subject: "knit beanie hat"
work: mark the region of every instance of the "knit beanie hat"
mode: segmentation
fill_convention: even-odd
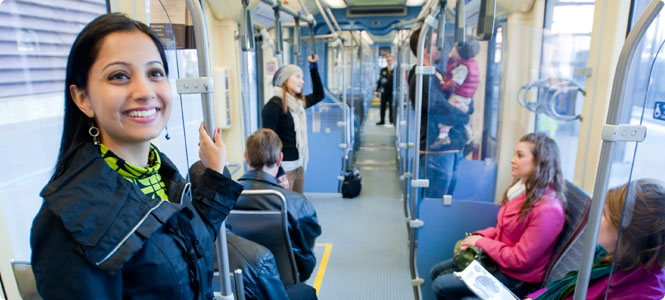
[[[273,86],[282,86],[291,75],[297,72],[303,73],[302,69],[298,66],[293,64],[289,64],[281,67],[277,70],[273,78],[272,82]]]

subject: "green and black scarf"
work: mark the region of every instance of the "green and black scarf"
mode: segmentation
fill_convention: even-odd
[[[573,294],[575,289],[578,276],[578,269],[570,272],[563,278],[547,285],[547,290],[542,294],[535,298],[535,300],[561,300],[565,299]],[[603,248],[597,245],[590,277],[590,283],[597,279],[602,278],[609,275],[611,270],[610,263],[600,260],[608,254]]]
[[[158,198],[165,201],[168,200],[165,185],[161,178],[159,171],[161,164],[161,160],[158,152],[155,147],[151,145],[149,154],[148,165],[143,167],[132,165],[116,155],[103,144],[100,144],[100,148],[101,156],[110,167],[121,175],[125,179],[138,186],[141,191],[147,196],[152,199]]]

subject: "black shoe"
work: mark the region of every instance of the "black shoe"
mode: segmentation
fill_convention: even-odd
[[[377,122],[376,125],[383,125],[386,123],[382,121],[381,122]]]

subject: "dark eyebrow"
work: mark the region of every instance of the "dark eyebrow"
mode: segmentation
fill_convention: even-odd
[[[114,65],[118,65],[129,66],[129,63],[123,62],[117,61],[119,62],[113,62],[106,65],[102,70],[102,71],[109,67]],[[161,61],[153,60],[155,61],[150,61],[145,65],[158,64],[163,66],[163,65]]]
[[[123,62],[114,62],[107,64],[102,70],[102,71],[109,67],[114,65],[118,65],[118,64],[120,65],[127,66],[130,64]]]
[[[163,67],[163,63],[161,61],[153,60],[155,61],[150,61],[147,63],[146,64],[146,65],[157,64],[162,65]]]

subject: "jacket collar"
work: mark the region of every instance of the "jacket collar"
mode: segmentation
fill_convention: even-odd
[[[251,180],[264,182],[264,183],[278,187],[281,187],[278,183],[275,177],[268,173],[261,170],[252,170],[245,172],[243,176],[237,180],[240,181],[247,181]]]
[[[160,174],[166,185],[170,201],[163,201],[146,197],[137,186],[133,185],[108,166],[101,156],[98,148],[91,143],[85,143],[66,157],[70,158],[65,171],[51,182],[42,190],[41,195],[44,199],[44,206],[53,212],[62,222],[64,226],[82,247],[83,254],[89,262],[112,274],[121,269],[123,264],[142,248],[143,242],[159,229],[172,216],[180,210],[189,192],[188,184],[184,181],[171,161],[161,153],[162,163]]]

